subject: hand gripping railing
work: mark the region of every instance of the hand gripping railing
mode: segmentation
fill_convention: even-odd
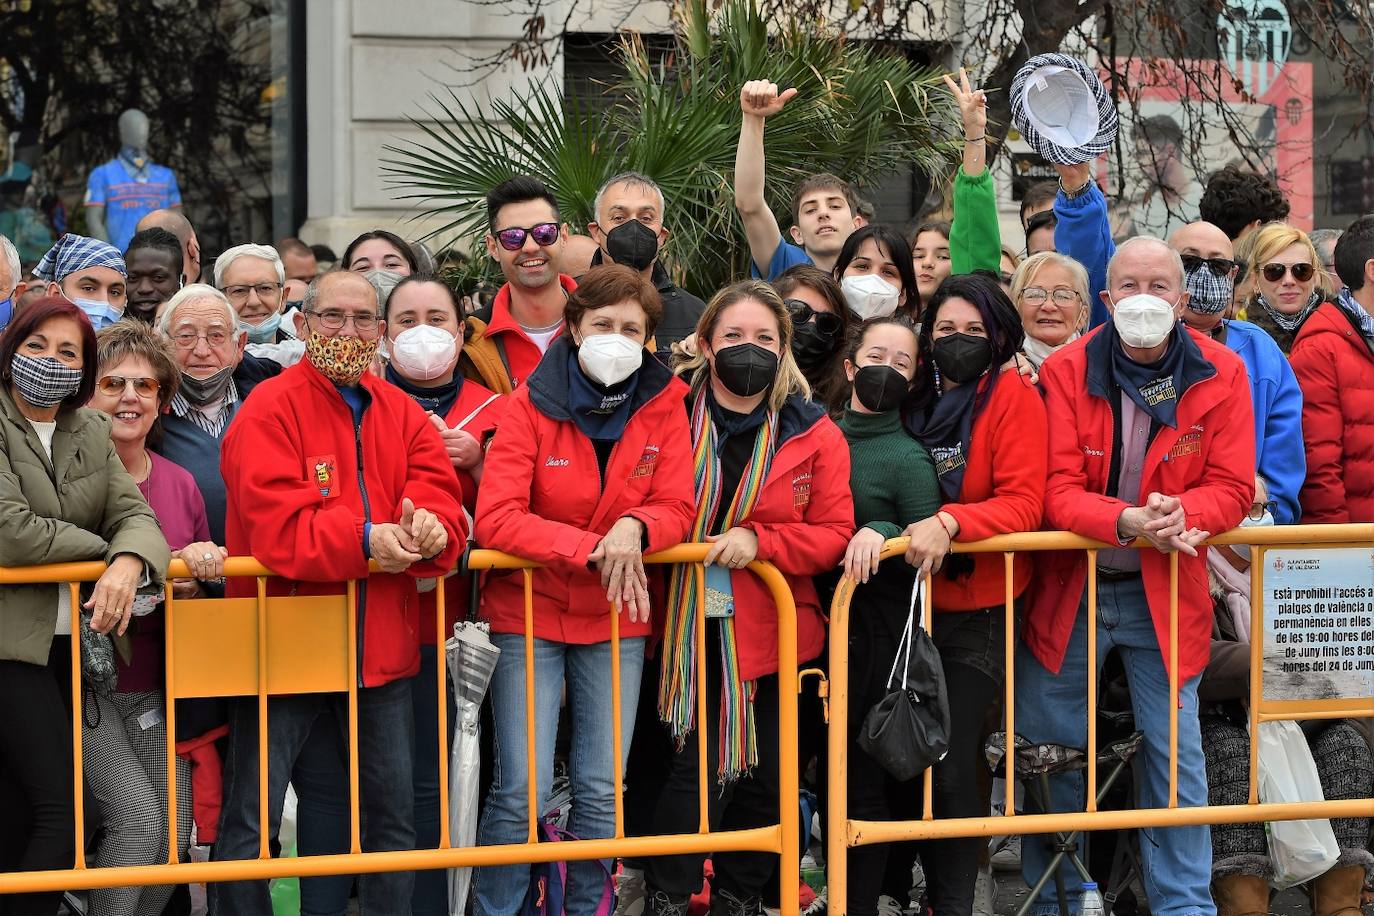
[[[1249,802],[1244,805],[1178,807],[1178,554],[1170,554],[1169,693],[1169,800],[1166,808],[1098,811],[1096,627],[1087,627],[1087,727],[1085,811],[1075,813],[1015,814],[1015,754],[1010,747],[1005,755],[1005,815],[935,820],[932,811],[933,770],[923,773],[921,820],[875,822],[848,819],[847,772],[850,715],[849,702],[848,634],[855,581],[843,578],[833,599],[830,623],[829,781],[827,855],[828,908],[832,916],[844,916],[847,906],[847,848],[855,846],[912,840],[1321,818],[1374,816],[1374,798],[1287,804],[1258,803],[1258,741],[1249,741]],[[1252,544],[1250,676],[1249,718],[1252,735],[1260,722],[1312,718],[1374,717],[1374,697],[1276,701],[1263,698],[1264,578],[1267,552],[1279,548],[1374,547],[1374,524],[1247,527],[1210,538],[1209,545]],[[955,553],[1003,553],[1005,590],[1005,733],[1015,736],[1015,625],[1012,560],[1019,551],[1080,550],[1087,551],[1087,620],[1097,621],[1097,551],[1116,547],[1064,532],[1038,532],[1000,536],[973,543],[955,543]],[[884,560],[905,553],[907,538],[888,540],[881,555]],[[1155,549],[1141,540],[1136,549]],[[932,591],[926,588],[927,611]]]
[[[525,843],[454,849],[449,833],[448,754],[446,737],[439,742],[440,836],[438,849],[374,852],[361,851],[359,804],[356,581],[341,583],[342,595],[309,597],[268,597],[266,583],[272,572],[251,558],[231,558],[225,562],[226,577],[256,577],[258,594],[252,598],[176,600],[172,595],[171,578],[192,575],[182,560],[173,561],[168,571],[165,612],[168,837],[176,837],[176,699],[196,697],[254,696],[258,706],[259,858],[239,861],[181,862],[173,841],[166,864],[89,868],[83,850],[86,822],[83,800],[80,629],[72,638],[72,716],[75,861],[70,869],[0,874],[0,894],[124,886],[225,881],[629,857],[756,851],[780,855],[782,915],[797,916],[800,836],[796,755],[780,754],[778,823],[749,829],[710,831],[707,741],[698,741],[699,830],[691,834],[626,837],[624,827],[623,777],[616,779],[614,837],[540,844],[536,761],[529,760],[528,807],[529,832]],[[269,849],[267,776],[268,699],[275,694],[346,692],[347,698],[350,853],[273,859]],[[779,696],[797,696],[797,622],[794,599],[783,575],[770,563],[755,561],[747,568],[767,586],[777,609]],[[533,570],[539,565],[495,550],[472,550],[463,571],[520,570],[524,580],[526,710],[534,708]],[[66,583],[78,608],[80,583],[97,580],[106,566],[93,562],[0,569],[0,585]],[[439,736],[448,735],[445,588],[435,588]],[[610,613],[613,757],[619,767],[622,753],[618,614]],[[645,558],[648,564],[693,564],[700,596],[705,594],[703,565],[709,544],[683,544]],[[697,610],[697,727],[712,721],[706,710],[705,609],[700,603]],[[797,704],[782,702],[779,711],[779,747],[797,747]],[[527,716],[527,753],[537,755],[533,717]]]

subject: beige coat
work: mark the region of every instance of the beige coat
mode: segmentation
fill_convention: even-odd
[[[104,413],[86,408],[63,408],[57,413],[51,463],[36,433],[20,412],[7,386],[0,388],[0,567],[112,559],[118,554],[131,554],[143,560],[154,585],[162,582],[171,555],[156,518],[117,455],[110,437],[111,421]],[[46,665],[57,618],[57,585],[0,585],[0,659]]]

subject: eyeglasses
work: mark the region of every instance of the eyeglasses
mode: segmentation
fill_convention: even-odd
[[[1258,521],[1262,519],[1267,511],[1271,516],[1276,512],[1277,506],[1276,501],[1268,501],[1266,502],[1256,502],[1252,504],[1249,510],[1249,518],[1253,521]]]
[[[826,336],[832,336],[840,331],[844,325],[841,316],[828,312],[819,312],[815,310],[807,303],[798,299],[788,299],[783,302],[789,311],[794,327],[803,324],[814,319],[817,331]]]
[[[1079,293],[1074,290],[1059,288],[1051,292],[1039,287],[1028,287],[1022,291],[1021,300],[1030,304],[1039,304],[1044,302],[1052,296],[1055,303],[1061,305],[1070,305],[1078,303],[1080,299]]]
[[[1181,255],[1181,260],[1186,272],[1193,273],[1205,264],[1214,276],[1219,277],[1227,276],[1236,266],[1236,262],[1230,259],[1222,258],[1204,258],[1194,255]]]
[[[229,338],[229,332],[220,328],[215,328],[203,334],[188,329],[174,333],[171,338],[177,349],[188,350],[195,348],[199,340],[204,339],[210,348],[216,349],[224,345]]]
[[[1287,272],[1291,272],[1294,280],[1301,283],[1311,280],[1315,272],[1313,265],[1307,262],[1301,262],[1288,265],[1276,262],[1272,262],[1264,265],[1262,269],[1262,275],[1268,282],[1275,283],[1281,281]]]
[[[501,247],[509,251],[518,251],[523,247],[527,236],[532,237],[538,246],[545,247],[549,246],[557,242],[560,234],[560,225],[555,222],[544,222],[528,228],[513,227],[497,231],[495,235]]]
[[[128,386],[132,386],[138,396],[144,398],[151,398],[157,395],[161,387],[160,383],[157,379],[142,377],[125,377],[110,375],[101,378],[98,382],[98,388],[101,393],[110,396],[122,396]]]
[[[342,330],[350,320],[358,331],[368,332],[376,330],[381,319],[376,313],[346,313],[340,310],[330,310],[321,311],[307,311],[306,314],[316,319],[323,328],[334,331]]]
[[[250,285],[230,285],[220,289],[231,302],[245,302],[250,291],[256,291],[258,298],[265,300],[273,297],[282,288],[282,284],[273,282],[266,282]]]

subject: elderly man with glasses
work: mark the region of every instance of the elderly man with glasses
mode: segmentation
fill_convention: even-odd
[[[268,582],[269,595],[340,595],[347,580],[357,580],[357,723],[363,849],[369,852],[415,848],[412,782],[414,731],[411,682],[420,666],[417,580],[443,576],[455,564],[469,533],[458,498],[459,484],[438,432],[412,397],[368,372],[384,329],[374,288],[360,273],[333,272],[318,279],[307,293],[303,311],[308,331],[305,358],[265,384],[237,416],[226,438],[221,465],[228,489],[227,547],[232,555],[253,555],[281,576]],[[311,734],[322,730],[342,747],[347,747],[348,696],[340,693],[276,696],[267,701],[268,831],[278,831],[288,779]],[[260,849],[257,699],[242,698],[232,708],[222,816],[215,860],[252,859]],[[414,875],[405,872],[362,876],[361,910],[370,914],[409,914]],[[211,913],[270,916],[272,909],[266,880],[214,884],[210,891]],[[226,592],[237,597],[257,594],[253,579],[230,580]],[[297,783],[304,807],[310,787]],[[381,570],[370,574],[369,559]]]
[[[249,392],[261,381],[281,372],[280,365],[245,353],[246,333],[238,328],[239,318],[223,293],[206,284],[191,284],[178,291],[163,310],[157,327],[171,341],[181,377],[180,385],[161,421],[162,438],[154,450],[192,473],[205,502],[213,542],[224,544],[225,486],[219,471],[220,452],[226,430]]]
[[[285,309],[284,296],[286,276],[283,262],[274,247],[254,244],[244,244],[227,249],[216,259],[214,269],[216,287],[227,297],[238,317],[239,326],[247,335],[249,353],[276,361],[284,367],[292,365],[300,360],[303,350],[296,339],[304,325],[299,313]]]

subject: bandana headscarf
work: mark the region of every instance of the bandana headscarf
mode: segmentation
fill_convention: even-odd
[[[68,233],[62,236],[43,256],[34,270],[34,276],[42,280],[60,283],[70,274],[93,267],[106,267],[114,269],[122,276],[127,276],[124,259],[118,249],[109,243],[96,239]]]

